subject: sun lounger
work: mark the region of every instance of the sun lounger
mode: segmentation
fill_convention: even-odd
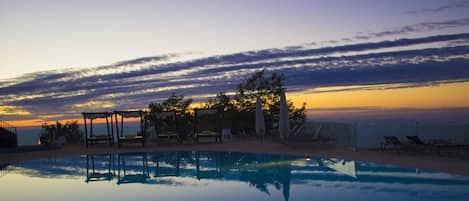
[[[458,144],[447,141],[449,140],[438,139],[428,140],[428,144],[433,148],[432,151],[438,153],[436,154],[441,155],[448,154],[446,155],[460,154],[461,152],[465,155],[468,150],[469,152],[469,145],[463,144]]]
[[[394,150],[405,150],[403,149],[407,146],[399,140],[396,136],[384,136],[384,140],[381,144],[381,149],[384,150],[382,151],[391,149]]]
[[[419,138],[419,136],[406,136],[410,143],[420,145],[428,145],[428,144],[424,142],[424,141]]]
[[[414,150],[421,152],[433,152],[433,148],[432,145],[427,143],[422,140],[421,140],[419,136],[406,136],[407,140],[408,138],[409,145],[411,145]]]

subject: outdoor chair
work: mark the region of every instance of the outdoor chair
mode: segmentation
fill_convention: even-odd
[[[223,114],[222,110],[214,109],[195,109],[195,129],[194,134],[196,138],[196,143],[200,143],[200,138],[214,138],[215,142],[222,143],[222,126]]]
[[[438,153],[436,154],[441,155],[445,154],[451,156],[455,154],[458,155],[462,155],[466,154],[469,149],[469,145],[452,143],[447,140],[439,139],[428,140],[428,144],[432,147],[432,151]]]
[[[425,142],[422,140],[421,140],[419,136],[406,136],[407,139],[409,143],[413,149],[419,152],[433,152],[435,151],[434,147],[430,144]]]
[[[410,143],[420,145],[428,145],[428,144],[424,142],[424,141],[419,138],[419,136],[406,136]]]
[[[423,152],[427,152],[434,153],[440,155],[446,154],[446,155],[450,156],[454,154],[461,155],[465,155],[468,150],[469,150],[469,146],[468,145],[452,143],[446,140],[441,139],[437,139],[429,140],[427,143],[422,140],[417,136],[407,136],[409,143],[413,145],[416,150]]]
[[[394,150],[402,150],[407,146],[399,140],[396,136],[384,136],[384,140],[381,144],[381,150],[386,151],[384,150],[389,150],[389,148],[393,149]]]

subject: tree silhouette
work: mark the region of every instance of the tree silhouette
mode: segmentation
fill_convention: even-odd
[[[77,121],[67,122],[63,124],[58,121],[54,124],[50,125],[46,123],[42,125],[41,136],[40,135],[41,144],[46,144],[51,143],[55,140],[62,136],[64,136],[68,144],[69,143],[82,143],[84,137],[83,132],[79,129],[79,125]]]
[[[274,122],[278,122],[278,118],[280,111],[280,100],[281,90],[283,89],[285,77],[283,74],[273,73],[269,76],[265,76],[265,70],[263,70],[255,73],[237,86],[235,95],[229,96],[224,92],[219,92],[215,98],[210,98],[204,106],[206,108],[223,108],[226,113],[225,116],[228,120],[228,126],[232,128],[235,132],[240,129],[253,131],[254,127],[254,115],[256,104],[256,98],[258,97],[262,100],[265,113],[266,127],[271,130],[275,127]],[[287,100],[290,116],[290,126],[293,127],[304,124],[306,116],[305,113],[305,109],[306,103],[303,103],[303,106],[299,108],[295,108],[291,100]]]

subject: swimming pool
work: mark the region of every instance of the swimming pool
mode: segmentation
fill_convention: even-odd
[[[469,177],[396,166],[331,158],[312,158],[295,156],[228,152],[216,152],[201,151],[197,152],[161,152],[89,155],[22,161],[11,164],[0,165],[0,195],[2,201],[27,200],[75,200],[79,201],[86,200],[191,200],[196,201],[221,200],[225,201],[254,200],[300,200],[447,200],[467,200],[469,196]]]

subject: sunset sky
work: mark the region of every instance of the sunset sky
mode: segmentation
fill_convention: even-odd
[[[0,119],[13,121],[17,125],[39,125],[45,121],[80,118],[80,113],[86,111],[110,111],[120,109],[146,108],[151,101],[161,101],[174,92],[194,98],[196,102],[204,101],[221,91],[232,92],[236,85],[255,72],[265,69],[267,74],[274,72],[285,73],[287,97],[299,105],[306,101],[308,119],[384,119],[388,118],[469,120],[469,1],[455,0],[360,0],[256,1],[252,0],[222,1],[31,1],[0,0]]]

